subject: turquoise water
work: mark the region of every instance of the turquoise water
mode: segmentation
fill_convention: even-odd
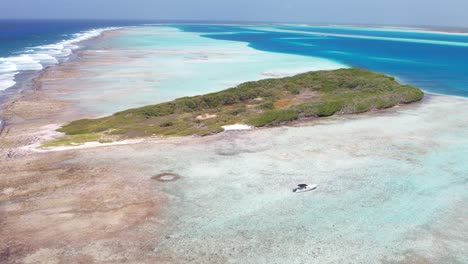
[[[381,113],[327,119],[294,127],[284,127],[241,132],[230,132],[215,136],[196,139],[180,139],[124,146],[115,149],[91,150],[69,162],[77,162],[100,168],[112,162],[115,173],[125,177],[131,176],[154,188],[155,195],[163,196],[166,201],[160,220],[154,219],[155,223],[164,223],[153,235],[164,238],[154,245],[154,254],[177,263],[345,263],[441,263],[462,264],[468,262],[467,190],[468,178],[465,159],[468,154],[468,116],[458,114],[468,111],[467,98],[434,97],[424,103]],[[150,177],[165,172],[178,173],[181,177],[178,181],[164,183],[155,181]],[[290,192],[298,183],[319,184],[318,189],[312,192],[297,194]]]
[[[282,26],[234,26],[190,25],[175,25],[176,27],[188,32],[196,32],[210,38],[222,40],[229,40],[247,42],[249,46],[259,50],[318,57],[331,59],[353,67],[360,67],[386,73],[397,77],[404,82],[420,87],[430,92],[454,95],[468,96],[468,34],[458,34],[438,33],[426,31],[412,31],[401,29],[390,29],[339,27],[305,26],[292,25]]]
[[[282,77],[310,70],[333,69],[345,67],[362,67],[396,76],[402,82],[415,85],[429,92],[452,95],[467,96],[468,79],[468,70],[465,62],[468,61],[468,36],[463,34],[455,34],[400,30],[353,28],[297,26],[173,25],[157,25],[125,28],[89,44],[86,49],[88,56],[77,65],[80,82],[75,79],[65,80],[66,86],[71,88],[74,92],[64,97],[77,100],[81,109],[100,115],[108,114],[125,109],[171,100],[179,97],[203,94],[229,88],[246,81],[272,77]],[[89,87],[100,87],[98,93]]]
[[[171,27],[216,40],[225,40],[245,43],[257,50],[287,54],[292,54],[325,59],[353,67],[362,67],[396,76],[403,81],[418,86],[431,92],[464,96],[468,96],[468,69],[466,65],[468,58],[468,34],[458,34],[440,33],[418,30],[365,28],[330,26],[281,25],[261,26],[176,24]],[[0,90],[4,90],[16,84],[16,74],[27,71],[36,71],[65,60],[79,47],[78,42],[99,35],[105,28],[134,25],[138,26],[142,22],[114,21],[14,21],[2,20],[0,24]],[[132,38],[121,42],[121,47],[153,47],[190,44],[191,40],[200,43],[196,38],[156,40],[142,32],[138,36],[134,34]],[[157,27],[140,27],[152,31]]]
[[[185,96],[204,94],[233,87],[243,82],[265,78],[287,76],[307,71],[342,68],[347,66],[331,60],[309,56],[263,52],[248,47],[246,43],[229,41],[215,40],[203,37],[195,33],[183,32],[173,27],[159,26],[148,26],[124,29],[100,39],[88,47],[81,60],[72,66],[77,76],[54,84],[74,90],[64,98],[75,100],[82,109],[100,114],[108,114],[125,109],[163,102]],[[91,87],[99,87],[99,92]]]
[[[112,167],[116,174],[139,179],[143,184],[153,186],[156,196],[165,198],[161,219],[152,219],[158,224],[154,236],[163,238],[154,246],[154,255],[181,263],[277,263],[468,263],[467,189],[468,123],[468,99],[454,96],[430,96],[422,103],[378,113],[325,119],[295,127],[284,127],[243,132],[230,132],[211,137],[139,144],[101,149],[87,149],[67,162],[78,162],[97,169]],[[64,70],[74,77],[61,80],[50,79],[44,84],[43,89],[67,87],[64,98],[70,99],[83,110],[101,115],[124,109],[165,101],[179,97],[216,91],[250,80],[291,75],[302,71],[355,66],[366,67],[395,75],[402,80],[433,92],[466,95],[465,36],[404,31],[294,26],[267,27],[178,25],[173,27],[151,26],[128,28],[107,35],[90,44],[78,61],[69,63]],[[162,172],[173,172],[182,175],[180,180],[168,183],[155,182],[151,177]],[[290,191],[298,183],[320,184],[316,191],[297,195]]]

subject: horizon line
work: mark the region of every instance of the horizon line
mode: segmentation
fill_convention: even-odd
[[[195,19],[139,19],[127,18],[123,19],[111,18],[0,18],[0,21],[86,21],[131,22],[175,23],[187,24],[191,23],[196,24],[214,24],[212,25],[221,24],[284,24],[297,25],[320,26],[337,26],[360,27],[385,27],[390,28],[392,27],[397,28],[430,29],[450,29],[465,30],[460,32],[466,33],[468,29],[466,26],[455,26],[433,25],[411,24],[389,24],[367,23],[358,23],[344,22],[340,23],[332,22],[303,22],[297,21],[293,22],[281,21],[264,21],[234,20],[215,20],[207,19],[209,20]]]

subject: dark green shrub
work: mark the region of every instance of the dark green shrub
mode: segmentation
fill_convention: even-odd
[[[203,97],[203,99],[204,103],[210,108],[217,107],[221,105],[221,101],[223,101],[217,95],[213,94],[210,94]]]
[[[395,105],[395,100],[388,100],[378,99],[373,102],[374,109],[383,109],[391,107]]]
[[[424,98],[424,93],[416,87],[406,85],[401,87],[406,90],[405,91],[402,101],[401,99],[401,103],[409,103],[422,100],[423,96]]]
[[[298,87],[288,87],[287,89],[291,94],[296,95],[300,94],[300,88]]]
[[[275,107],[273,103],[274,102],[266,102],[264,103],[263,103],[257,106],[259,109],[268,110],[274,109]]]
[[[313,117],[318,116],[319,111],[318,110],[317,104],[311,103],[309,104],[303,104],[295,107],[295,108],[302,117]]]
[[[238,115],[247,111],[245,107],[241,107],[239,108],[234,109],[226,112],[228,113],[226,114],[234,116]]]
[[[263,113],[258,117],[250,120],[249,123],[257,127],[261,127],[266,125],[277,124],[283,122],[296,120],[297,119],[299,115],[297,111],[291,109],[289,110],[273,110]]]
[[[355,105],[355,109],[354,113],[361,113],[369,111],[371,108],[370,104],[364,103],[365,102],[360,102]]]
[[[323,117],[330,116],[339,111],[342,109],[343,105],[341,102],[337,101],[329,101],[331,102],[327,102],[321,103],[317,105],[317,109],[318,113],[317,113],[319,117]]]
[[[167,121],[163,121],[160,125],[160,127],[169,127],[174,125],[174,123],[170,120],[165,120]]]

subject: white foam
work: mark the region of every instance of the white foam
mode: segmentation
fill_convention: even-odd
[[[21,54],[20,55],[3,58],[0,58],[0,90],[5,90],[15,85],[15,75],[22,71],[37,71],[42,69],[47,66],[54,65],[66,60],[74,51],[80,48],[78,43],[98,36],[104,32],[110,30],[119,29],[115,27],[107,27],[109,28],[95,29],[87,31],[73,34],[71,39],[61,41],[57,43],[34,47],[30,47]]]
[[[15,85],[16,83],[14,80],[14,78],[17,73],[18,72],[11,72],[13,73],[0,74],[0,90],[4,90]]]
[[[36,53],[38,54],[29,55],[35,59],[40,61],[42,65],[43,64],[55,64],[59,62],[58,59],[53,56],[49,54],[48,54]]]
[[[15,63],[8,61],[3,58],[0,58],[0,74],[3,73],[10,73],[18,70]]]
[[[23,54],[23,55],[8,58],[5,60],[11,63],[14,63],[17,69],[17,70],[21,71],[32,70],[40,70],[44,67],[40,64],[40,61],[35,59],[30,55]]]

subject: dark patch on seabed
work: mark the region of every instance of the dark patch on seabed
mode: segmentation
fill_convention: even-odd
[[[170,173],[166,172],[167,173],[161,173],[154,176],[151,179],[161,182],[173,182],[178,180],[182,177],[178,174],[174,173]]]

